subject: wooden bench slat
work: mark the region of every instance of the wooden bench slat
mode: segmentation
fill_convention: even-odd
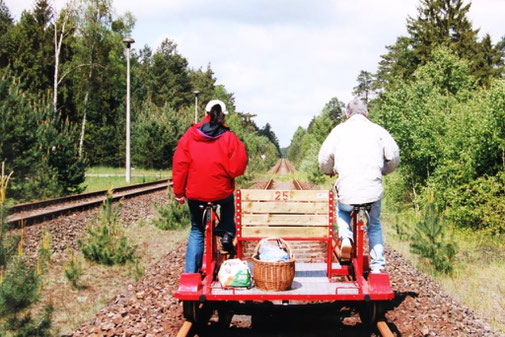
[[[260,190],[246,189],[241,191],[242,199],[244,201],[308,201],[317,202],[328,203],[329,197],[329,190]]]
[[[309,215],[287,214],[242,214],[242,226],[255,225],[288,225],[311,226],[328,226],[329,218],[327,214],[323,215]]]
[[[254,227],[246,227],[242,228],[241,237],[258,237],[262,238],[267,237],[298,238],[302,237],[303,238],[313,237],[322,238],[328,238],[328,227],[277,227],[257,226]]]
[[[328,203],[324,203],[310,202],[306,203],[296,202],[276,202],[274,201],[260,202],[242,201],[241,210],[242,213],[273,213],[271,214],[280,213],[319,214],[328,214]]]

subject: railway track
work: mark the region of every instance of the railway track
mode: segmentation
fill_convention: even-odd
[[[28,225],[56,217],[60,215],[101,206],[106,197],[107,190],[85,193],[59,198],[20,204],[14,206],[10,208],[10,214],[7,218],[7,222],[15,226],[22,225]],[[167,180],[161,180],[121,187],[113,189],[113,200],[116,201],[124,198],[128,198],[165,189],[171,184],[171,179]]]
[[[184,331],[180,331],[184,321],[180,305],[173,295],[178,286],[180,274],[183,270],[186,246],[183,242],[148,268],[144,277],[137,282],[131,283],[126,291],[116,295],[106,295],[112,300],[91,319],[85,322],[76,330],[65,335],[69,337],[112,336],[176,336],[178,331],[184,336]],[[442,290],[440,285],[414,267],[392,248],[388,246],[386,253],[392,286],[396,294],[395,298],[387,307],[387,321],[380,324],[393,331],[395,336],[435,336],[502,337],[503,334],[491,328],[487,320],[448,296]],[[237,337],[246,336],[278,337],[283,336],[338,336],[342,337],[361,336],[387,336],[386,332],[379,332],[383,327],[375,327],[364,326],[356,315],[349,317],[350,311],[344,307],[341,312],[328,307],[316,313],[313,307],[305,311],[288,312],[284,311],[287,307],[281,307],[282,316],[272,315],[265,325],[256,325],[251,316],[234,316],[231,326],[223,328],[217,317],[213,317],[200,335]],[[151,195],[134,198],[143,201],[145,206],[139,204],[134,207],[124,207],[123,212],[137,216],[141,207],[151,207]],[[54,226],[55,231],[63,231],[66,226]],[[66,220],[63,216],[53,221]],[[255,188],[264,188],[264,183]],[[71,235],[76,231],[72,228]]]
[[[295,171],[291,164],[285,159],[280,159],[276,164],[272,170],[272,177],[268,181],[264,189],[268,190],[272,189],[276,189],[274,186],[275,182],[274,178],[278,175],[289,174],[293,174]],[[288,189],[303,190],[302,184],[294,177],[292,181],[291,180],[292,187],[287,188],[283,186],[282,188],[276,188],[279,189]]]

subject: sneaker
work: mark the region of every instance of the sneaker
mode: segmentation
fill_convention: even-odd
[[[344,259],[349,259],[351,258],[352,246],[351,240],[348,238],[343,238],[341,242],[340,249],[341,258]]]
[[[227,233],[224,233],[221,239],[221,242],[222,250],[226,252],[231,253],[233,254],[234,250],[233,241],[233,236]]]

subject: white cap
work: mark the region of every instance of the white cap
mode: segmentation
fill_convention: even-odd
[[[228,114],[228,112],[226,109],[226,105],[220,100],[215,99],[208,102],[205,108],[205,112],[208,113],[211,111],[212,107],[213,107],[216,105],[220,105],[221,107],[221,109],[224,115]]]

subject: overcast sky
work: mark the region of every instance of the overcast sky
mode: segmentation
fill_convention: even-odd
[[[381,55],[386,52],[385,46],[393,44],[398,36],[406,34],[406,19],[408,15],[415,16],[418,0],[227,0],[116,0],[112,3],[118,16],[130,10],[136,18],[136,24],[132,36],[136,41],[133,47],[139,49],[146,44],[155,50],[166,37],[177,42],[179,52],[187,58],[191,68],[205,68],[210,63],[219,84],[224,84],[227,90],[234,93],[237,111],[256,114],[255,122],[260,128],[269,122],[279,139],[281,147],[288,146],[298,125],[306,128],[313,116],[317,115],[328,101],[335,96],[345,102],[349,102],[360,70],[375,72]],[[505,11],[505,0],[474,0],[469,15],[475,28],[481,28],[481,34],[490,33],[495,44],[505,33],[504,15]],[[17,20],[22,10],[34,7],[35,0],[3,0]],[[56,0],[56,7],[60,8],[65,0]]]

